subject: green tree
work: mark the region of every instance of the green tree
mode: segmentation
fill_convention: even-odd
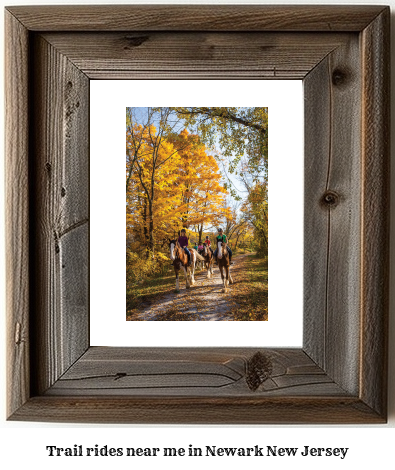
[[[195,129],[204,143],[209,147],[213,147],[218,143],[221,149],[222,155],[228,158],[230,162],[229,169],[231,173],[235,172],[241,159],[245,155],[248,159],[250,167],[254,169],[254,173],[258,175],[267,172],[268,147],[268,108],[262,107],[191,107],[189,108],[173,108],[179,117],[185,119],[185,125],[191,129]]]

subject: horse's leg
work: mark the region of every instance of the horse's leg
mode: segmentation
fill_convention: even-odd
[[[223,266],[221,265],[219,265],[222,281],[223,287],[222,292],[226,292],[225,278],[224,275],[223,270]]]
[[[228,288],[227,290],[228,286],[228,282],[227,271],[227,267],[225,266],[223,267],[224,271],[224,275],[223,280],[224,290],[223,290],[226,294],[228,290]]]
[[[227,291],[227,288],[229,284],[229,268],[226,264],[225,266],[225,272],[226,276],[225,281],[225,291]]]
[[[195,271],[196,260],[197,260],[195,252],[193,252],[192,255],[191,273],[191,284],[194,285],[195,283],[194,275]]]
[[[205,266],[207,270],[207,279],[210,279],[210,265],[209,261],[205,261]]]
[[[231,269],[229,265],[228,269],[229,273],[229,284],[233,284],[233,280],[231,276]]]
[[[190,288],[190,284],[188,278],[188,274],[187,269],[183,264],[182,267],[183,271],[184,269],[184,273],[186,281],[186,287],[187,289]]]
[[[180,291],[179,278],[179,270],[176,270],[175,268],[176,280],[176,291],[178,292]]]

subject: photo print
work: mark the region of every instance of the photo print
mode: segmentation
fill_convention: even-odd
[[[131,321],[268,321],[268,107],[126,107],[126,320]]]

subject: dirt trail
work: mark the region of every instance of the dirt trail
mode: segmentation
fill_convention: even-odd
[[[132,320],[159,321],[166,320],[175,321],[179,320],[194,321],[226,321],[233,320],[231,313],[232,308],[236,305],[232,298],[232,292],[237,289],[238,279],[238,272],[242,270],[245,262],[246,255],[238,255],[233,258],[234,263],[231,267],[231,273],[234,283],[230,285],[227,293],[222,293],[222,280],[218,266],[214,264],[214,274],[211,279],[207,279],[207,271],[198,269],[195,273],[195,284],[189,289],[185,289],[185,277],[180,273],[180,293],[175,293],[175,277],[174,280],[174,289],[169,293],[157,299],[150,305],[142,305],[142,309]]]

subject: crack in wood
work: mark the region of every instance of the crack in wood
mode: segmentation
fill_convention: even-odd
[[[71,231],[89,222],[89,219],[84,219],[72,225],[65,229],[58,235],[58,239],[59,239]]]
[[[22,341],[21,336],[21,325],[18,321],[15,326],[15,342],[18,346]]]
[[[242,374],[238,374],[239,378],[236,379],[225,374],[208,372],[169,372],[165,373],[146,373],[148,374],[138,373],[134,374],[122,373],[103,375],[99,375],[86,377],[64,378],[60,379],[63,381],[76,381],[97,379],[104,378],[114,378],[114,380],[117,380],[128,377],[138,377],[161,376],[188,376],[192,375],[207,376],[212,376],[223,377],[235,382],[243,378]]]
[[[172,376],[179,376],[183,377],[188,376],[209,376],[224,377],[230,381],[228,383],[211,385],[210,384],[200,385],[195,384],[177,385],[166,385],[162,384],[158,385],[152,385],[122,386],[118,388],[123,389],[166,389],[197,388],[221,388],[233,385],[241,380],[243,375],[236,379],[222,374],[192,372],[194,373],[169,373],[135,374],[119,373],[115,375],[106,375],[87,377],[64,379],[60,380],[62,382],[79,381],[106,378],[112,378],[116,381],[129,377],[145,377],[143,378],[159,376],[165,377]],[[83,387],[84,390],[97,389],[93,387]],[[100,389],[109,389],[112,387],[105,387],[101,386]]]

